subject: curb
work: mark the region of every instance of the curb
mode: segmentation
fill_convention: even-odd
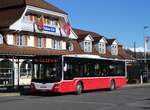
[[[16,96],[20,96],[20,93],[0,93],[0,97],[11,97]]]
[[[150,83],[145,83],[141,84],[128,84],[127,83],[126,88],[134,88],[137,87],[135,88],[146,87],[150,87]]]

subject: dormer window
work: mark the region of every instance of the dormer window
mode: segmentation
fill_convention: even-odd
[[[80,41],[80,45],[83,51],[86,52],[92,52],[92,41],[94,41],[92,37],[90,36],[92,35],[87,35],[87,37],[86,35],[84,39],[81,43]]]
[[[118,55],[118,46],[116,45],[112,45],[111,48],[111,54],[114,55]]]
[[[51,22],[49,17],[44,17],[44,22],[46,25],[50,25],[50,21]]]
[[[73,43],[69,43],[69,48],[68,46],[69,51],[73,51],[74,49]]]
[[[98,46],[99,44],[98,49],[98,50],[100,54],[105,54],[106,52],[106,44],[102,42],[99,42]]]
[[[96,40],[96,46],[95,44],[97,52],[99,52],[99,54],[106,54],[106,43],[107,43],[106,39],[102,37],[103,38],[101,38],[98,40]],[[97,41],[98,41],[98,42],[97,43]]]
[[[107,47],[111,54],[112,55],[118,55],[118,44],[119,44],[116,39],[107,39],[108,43],[108,47]]]
[[[84,52],[92,52],[92,41],[86,41],[85,39],[84,44]]]

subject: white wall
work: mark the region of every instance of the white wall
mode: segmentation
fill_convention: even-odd
[[[27,46],[34,47],[34,36],[28,36],[27,41]]]
[[[86,36],[84,40],[92,41],[93,40],[91,36],[89,35],[87,36]]]
[[[65,50],[66,50],[66,42],[65,41],[61,41],[62,45],[62,49]]]
[[[52,48],[52,39],[48,38],[46,38],[46,48]]]
[[[13,41],[14,36],[12,34],[8,34],[6,35],[7,39],[7,43],[10,45],[14,45],[14,39]]]
[[[106,43],[104,39],[102,39],[98,42],[105,43]]]

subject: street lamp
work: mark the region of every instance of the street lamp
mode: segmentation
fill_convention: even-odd
[[[148,70],[147,57],[147,47],[149,38],[150,37],[146,36],[145,30],[150,27],[148,26],[144,26],[144,61],[145,67],[144,65],[145,68],[144,69],[146,73],[147,80],[148,82],[148,74],[149,70]],[[143,82],[143,77],[141,82],[142,84]]]

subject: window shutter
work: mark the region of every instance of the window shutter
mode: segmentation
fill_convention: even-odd
[[[16,45],[16,39],[17,41],[16,36],[18,35],[14,34],[13,37],[13,45]]]
[[[30,36],[29,35],[25,35],[25,39],[24,37],[25,41],[25,46],[27,46],[27,41]]]
[[[37,47],[38,47],[38,40],[37,36],[34,36],[34,46]]]
[[[43,37],[43,48],[46,48],[46,37]]]

